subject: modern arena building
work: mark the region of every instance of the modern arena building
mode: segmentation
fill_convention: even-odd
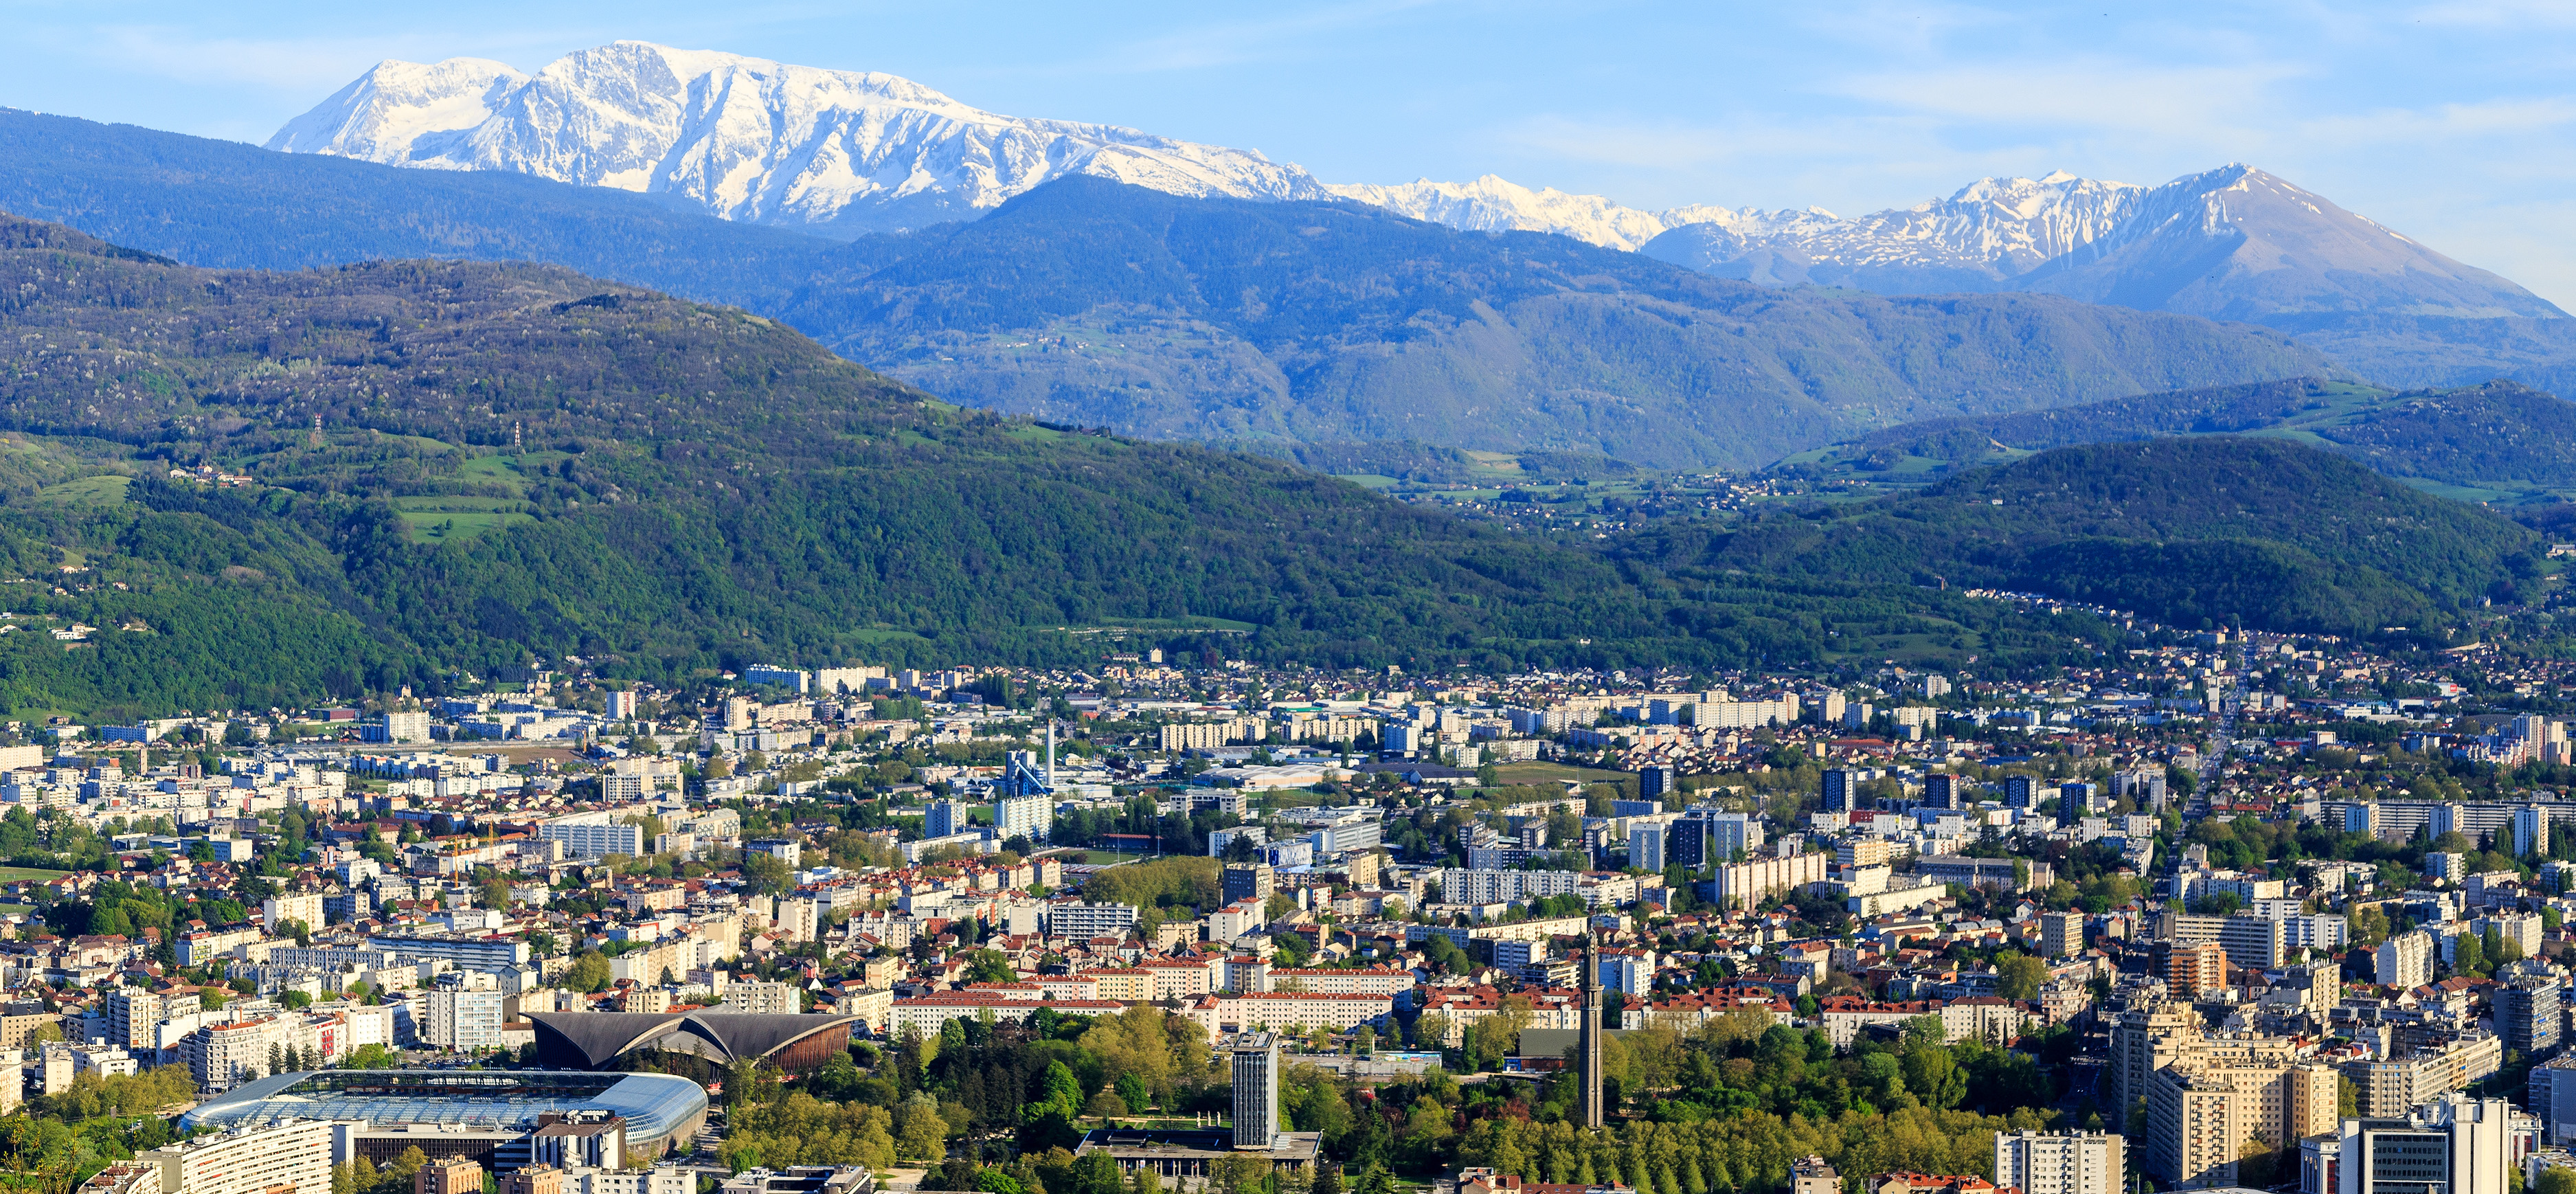
[[[430,1160],[470,1159],[490,1170],[511,1171],[529,1162],[537,1150],[562,1146],[554,1137],[575,1136],[609,1168],[646,1163],[667,1151],[688,1149],[707,1118],[708,1102],[704,1088],[690,1079],[661,1073],[603,1073],[556,1070],[326,1070],[289,1073],[252,1081],[198,1105],[178,1118],[181,1129],[224,1129],[291,1120],[334,1121],[333,1163],[363,1158],[382,1165],[415,1146]]]
[[[792,1073],[816,1068],[849,1047],[853,1026],[865,1026],[863,1016],[697,1012],[645,1013],[558,1012],[530,1014],[540,1065],[559,1069],[606,1070],[649,1054],[674,1054],[696,1057],[716,1068],[746,1059]]]

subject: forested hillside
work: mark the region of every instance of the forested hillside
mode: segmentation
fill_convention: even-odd
[[[2576,488],[2576,405],[2507,380],[2454,389],[2397,391],[2310,378],[2129,397],[2000,416],[1956,416],[1894,427],[1781,462],[1784,470],[1807,475],[1918,480],[2039,449],[2177,435],[2252,434],[2290,439],[2361,461],[2384,475],[2489,491],[2496,497],[2526,497]]]
[[[525,265],[392,263],[288,274],[197,270],[142,258],[57,226],[0,223],[0,432],[0,583],[22,628],[96,628],[69,648],[46,633],[0,633],[0,698],[13,708],[129,711],[302,701],[407,683],[435,692],[454,679],[579,654],[610,674],[673,680],[752,662],[1098,662],[1117,627],[1189,649],[1312,664],[1785,663],[1829,658],[1839,650],[1984,651],[1998,668],[2073,651],[2061,626],[1985,603],[1888,584],[1728,577],[1683,584],[1586,553],[1472,527],[1282,463],[1193,448],[1066,433],[939,404],[765,319]],[[255,480],[229,486],[167,476],[171,468],[217,467]],[[1826,614],[1875,637],[1833,643],[1820,631]]]
[[[1184,199],[1095,179],[1069,178],[1032,192],[893,261],[821,275],[782,316],[848,355],[960,401],[1162,437],[1311,442],[1405,439],[1484,450],[1585,452],[1650,465],[1749,464],[1862,428],[1942,410],[2009,411],[2119,394],[2322,371],[2331,366],[2276,333],[2030,295],[1892,299],[1853,292],[1769,290],[1542,233],[1468,234],[1358,206]]]
[[[1466,233],[1353,205],[1189,200],[1085,177],[1042,187],[978,222],[840,243],[668,209],[649,197],[502,174],[408,170],[19,112],[0,112],[0,209],[55,220],[193,265],[287,269],[417,256],[542,262],[781,319],[839,350],[953,401],[1147,436],[1248,444],[1289,455],[1305,445],[1397,440],[1454,448],[1611,457],[1648,465],[1752,465],[1863,430],[1939,412],[2019,410],[2131,393],[2329,372],[2330,363],[2276,333],[2030,295],[1888,299],[1857,293],[1765,290],[1557,236]]]
[[[2417,492],[2334,455],[2280,440],[2206,437],[2064,448],[1942,481],[1923,490],[1841,509],[1761,518],[1732,534],[1686,528],[1658,530],[1622,547],[1624,558],[1652,563],[1678,577],[1720,576],[1733,571],[2043,592],[2122,608],[2189,626],[2209,622],[2287,631],[2369,634],[2390,626],[2424,628],[2487,596],[2510,597],[2540,574],[2533,533],[2477,508]]]

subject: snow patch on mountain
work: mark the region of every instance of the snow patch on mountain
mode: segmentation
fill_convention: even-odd
[[[1177,194],[1283,200],[1331,197],[1303,168],[1271,162],[1257,151],[1194,144],[1109,125],[1018,118],[982,111],[912,81],[883,73],[835,71],[629,41],[575,52],[528,76],[487,60],[455,59],[431,65],[387,61],[279,131],[267,147],[282,151],[327,153],[405,167],[513,171],[567,182],[681,196],[724,218],[810,227],[849,234],[973,217],[1052,179],[1072,173],[1101,176]]]

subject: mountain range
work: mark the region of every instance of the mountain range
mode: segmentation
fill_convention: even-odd
[[[1484,177],[1469,183],[1329,184],[1253,151],[1183,142],[1114,126],[994,115],[894,75],[801,67],[736,55],[624,42],[572,53],[528,75],[495,61],[383,62],[277,132],[268,147],[421,169],[499,171],[642,193],[724,217],[843,238],[988,215],[1012,198],[1064,176],[1102,177],[1184,197],[1290,201],[1345,199],[1465,230],[1550,232],[1765,286],[1849,287],[1884,294],[2038,292],[2098,303],[2265,324],[2298,337],[2360,374],[2391,385],[2464,385],[2502,375],[2549,389],[2576,386],[2576,320],[2510,280],[2454,260],[2273,175],[2238,163],[2153,186],[2053,175],[1977,180],[1947,198],[1847,219],[1828,212],[1695,205],[1655,211]]]
[[[1014,198],[985,219],[840,241],[677,209],[658,197],[501,172],[404,169],[32,114],[0,112],[0,206],[194,265],[279,269],[420,256],[539,261],[780,319],[858,360],[953,400],[1128,433],[1293,449],[1306,445],[1407,439],[1472,450],[1606,455],[1657,466],[1749,466],[1881,426],[1943,414],[2001,412],[2132,393],[2331,373],[2331,362],[2271,331],[2025,294],[1892,299],[1863,293],[1763,288],[1552,235],[1467,233],[1347,202],[1188,198],[1076,174]]]
[[[266,147],[426,169],[508,171],[568,182],[672,197],[727,219],[778,224],[842,237],[976,217],[1059,176],[1103,177],[1179,195],[1319,200],[1328,194],[1304,169],[1272,163],[1257,152],[1177,141],[1115,126],[1003,116],[976,109],[917,83],[888,74],[824,70],[735,55],[624,41],[566,55],[529,76],[497,61],[457,58],[430,65],[386,60],[280,130]]]

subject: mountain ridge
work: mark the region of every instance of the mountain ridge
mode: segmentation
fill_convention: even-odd
[[[432,65],[387,60],[283,127],[265,145],[271,150],[344,156],[412,168],[511,171],[580,184],[675,196],[725,218],[782,225],[842,237],[971,217],[1059,176],[1091,174],[1186,195],[1319,199],[1327,194],[1302,168],[1272,163],[1257,151],[1195,144],[1117,126],[1003,116],[972,107],[913,81],[882,73],[825,70],[730,54],[622,41],[565,55],[530,75],[488,60],[452,59]]]
[[[1354,204],[1184,200],[1097,179],[987,220],[840,241],[673,208],[655,197],[498,172],[404,169],[32,114],[0,112],[0,203],[197,265],[299,269],[378,257],[553,261],[598,276],[775,317],[950,398],[1060,421],[1225,442],[1435,438],[1452,447],[1603,455],[1662,465],[1753,465],[1895,421],[2151,391],[2333,371],[2330,363],[2272,333],[2033,296],[1898,298],[1756,288],[1556,236],[1468,234]],[[999,284],[1043,265],[1052,272],[1047,309]],[[1087,265],[1111,244],[1156,273]],[[1250,235],[1279,255],[1256,261],[1226,243]],[[976,303],[1015,314],[1002,322],[966,309]],[[1126,327],[1159,331],[1116,349]],[[1365,296],[1336,274],[1371,278]]]

